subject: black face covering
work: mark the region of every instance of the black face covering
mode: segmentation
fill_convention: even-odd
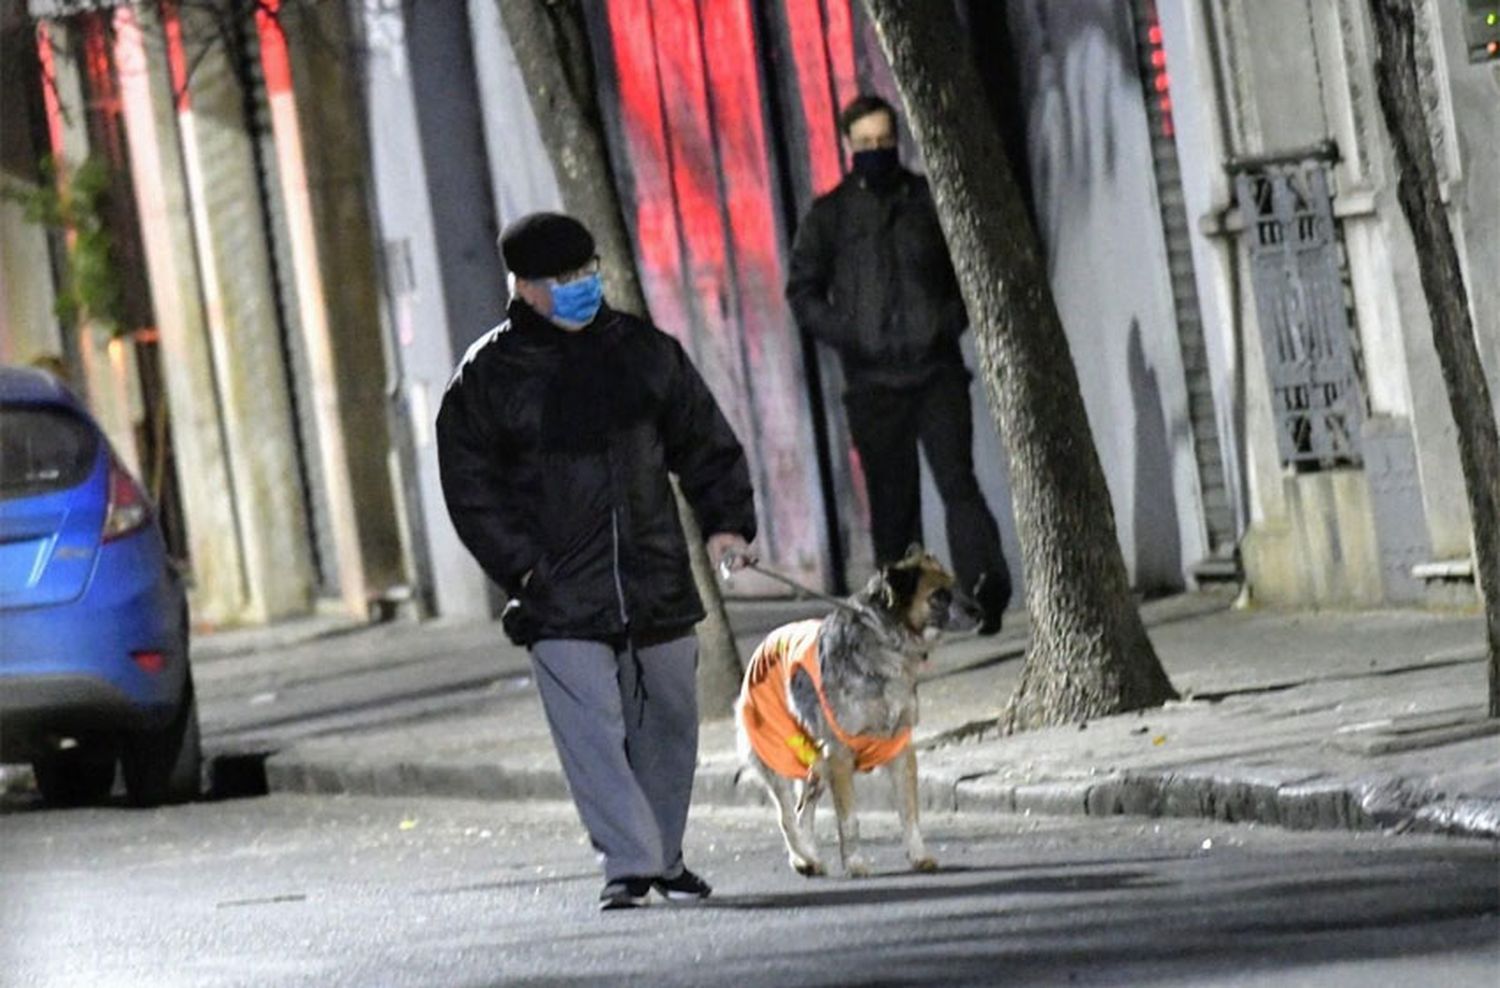
[[[861,177],[869,187],[879,190],[887,189],[894,185],[900,174],[899,154],[896,148],[879,148],[854,152],[852,163],[854,173]]]

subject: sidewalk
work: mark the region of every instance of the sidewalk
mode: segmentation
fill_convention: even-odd
[[[1143,614],[1164,665],[1183,698],[1160,709],[1008,737],[998,736],[993,719],[1016,685],[1025,641],[1024,614],[996,638],[963,641],[940,648],[923,677],[919,730],[923,803],[928,811],[1202,817],[1304,828],[1416,830],[1500,839],[1500,722],[1484,719],[1486,689],[1482,625],[1478,616],[1419,612],[1288,614],[1234,611],[1224,596],[1184,595],[1144,605]],[[376,625],[331,636],[283,637],[272,650],[200,647],[197,667],[208,748],[219,755],[267,752],[266,779],[272,791],[561,799],[567,794],[522,651],[505,644],[494,624]],[[732,724],[723,719],[702,726],[697,799],[706,804],[765,803],[757,782],[736,779]],[[820,610],[816,604],[733,605],[744,655],[775,623]],[[861,779],[860,805],[888,805],[879,779]]]

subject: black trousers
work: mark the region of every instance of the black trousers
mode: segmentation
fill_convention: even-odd
[[[996,523],[975,477],[972,454],[972,413],[966,375],[943,373],[918,386],[898,388],[863,388],[845,393],[844,400],[851,437],[862,462],[870,503],[872,535],[877,565],[901,559],[911,544],[922,540],[918,441],[924,450],[945,509],[945,526],[955,574],[963,591],[972,592],[981,574],[990,574],[986,590],[1004,600],[1010,597],[1010,578]],[[1003,581],[1004,593],[1001,597],[993,584]]]

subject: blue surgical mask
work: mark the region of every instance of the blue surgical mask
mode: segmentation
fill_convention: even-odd
[[[550,286],[552,305],[551,319],[560,324],[575,328],[583,327],[592,321],[600,309],[603,299],[602,282],[599,273],[594,273],[563,284],[553,282]]]

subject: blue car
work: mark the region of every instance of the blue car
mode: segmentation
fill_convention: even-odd
[[[119,764],[128,800],[142,806],[190,799],[199,792],[201,752],[197,709],[188,658],[189,618],[185,592],[145,493],[120,462],[105,436],[77,399],[53,377],[36,370],[0,367],[0,762],[30,762],[41,794],[48,802],[74,806],[110,797]]]

